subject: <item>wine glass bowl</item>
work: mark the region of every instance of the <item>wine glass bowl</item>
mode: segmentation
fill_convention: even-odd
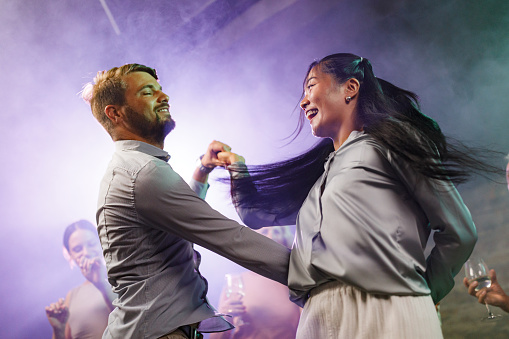
[[[225,277],[226,286],[225,297],[228,299],[239,301],[242,300],[245,295],[244,283],[242,279],[241,275],[235,274],[226,274]],[[245,322],[241,315],[237,315],[234,319],[234,323],[236,327],[245,326],[250,324]]]
[[[489,288],[491,285],[491,279],[489,275],[489,270],[483,259],[479,258],[470,258],[465,264],[465,275],[469,283],[476,281],[478,282],[478,286],[474,289],[477,291],[484,287]]]
[[[244,298],[245,293],[244,288],[244,284],[241,275],[227,274],[225,275],[226,285],[226,299],[235,298],[238,300],[242,299],[243,296]]]
[[[491,278],[489,274],[489,269],[483,259],[481,258],[472,257],[466,262],[464,267],[465,271],[465,275],[469,283],[469,284],[475,281],[479,282],[477,287],[476,285],[475,291],[479,291],[483,288],[491,288]],[[497,320],[502,316],[498,315],[494,315],[491,311],[489,306],[486,302],[485,305],[488,312],[488,316],[480,319],[484,321],[489,320]]]

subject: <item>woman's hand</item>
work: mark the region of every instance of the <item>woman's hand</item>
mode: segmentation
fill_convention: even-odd
[[[246,308],[243,303],[241,299],[235,298],[230,298],[223,300],[220,310],[219,310],[221,313],[231,315],[232,317],[236,317],[244,315],[246,311]]]
[[[224,162],[218,158],[218,154],[225,152],[231,152],[231,147],[219,141],[213,140],[209,145],[206,151],[201,159],[202,166],[209,168],[213,168],[217,166],[225,166]]]
[[[241,156],[235,153],[233,153],[229,151],[224,151],[217,154],[218,159],[223,163],[225,167],[232,165],[233,163],[240,162],[244,163],[245,161],[244,157]]]
[[[61,298],[56,302],[51,304],[45,308],[46,313],[48,320],[54,331],[55,338],[62,338],[64,337],[66,325],[69,317],[69,309],[65,304],[63,298]]]
[[[77,263],[82,273],[85,278],[96,286],[100,285],[101,286],[103,285],[106,279],[106,269],[102,257],[89,258],[83,257]]]

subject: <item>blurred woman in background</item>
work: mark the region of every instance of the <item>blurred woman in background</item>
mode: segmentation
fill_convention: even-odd
[[[289,300],[289,291],[287,287],[250,271],[246,271],[237,275],[227,275],[227,282],[224,286],[221,294],[218,309],[220,313],[231,315],[235,329],[228,331],[210,334],[210,339],[294,339],[300,315],[300,308]],[[293,240],[293,234],[288,226],[276,226],[259,229],[260,233],[285,246],[291,248]]]
[[[68,226],[65,231],[63,239],[64,255],[72,267],[77,264],[86,280],[81,284],[68,292],[65,299],[61,299],[46,308],[46,315],[53,329],[53,339],[85,338],[96,339],[101,338],[107,325],[109,314],[113,308],[112,302],[116,297],[106,279],[106,271],[96,227],[86,220],[80,220]]]

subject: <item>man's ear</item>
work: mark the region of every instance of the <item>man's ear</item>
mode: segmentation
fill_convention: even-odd
[[[105,108],[105,113],[108,118],[114,123],[112,124],[117,124],[121,122],[123,120],[120,106],[116,105],[107,105]]]
[[[354,98],[358,93],[360,88],[360,84],[358,80],[355,78],[351,78],[347,80],[345,84],[345,90],[346,94],[352,98]]]

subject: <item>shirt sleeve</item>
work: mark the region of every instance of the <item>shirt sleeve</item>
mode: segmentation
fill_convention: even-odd
[[[139,218],[146,224],[170,233],[208,249],[250,270],[286,285],[287,281],[290,250],[274,241],[236,222],[225,217],[213,209],[193,191],[177,173],[167,163],[157,162],[151,162],[138,174],[134,191],[136,210]]]
[[[400,164],[395,167],[401,178],[428,218],[430,228],[436,231],[433,237],[435,244],[426,261],[425,278],[431,291],[431,295],[435,303],[439,302],[454,287],[454,278],[459,272],[462,266],[471,254],[477,240],[477,233],[473,220],[469,211],[455,187],[450,181],[437,180],[426,178],[416,172],[406,164]]]
[[[193,178],[191,178],[189,184],[190,188],[202,199],[205,199],[208,189],[211,186],[207,183],[203,183],[198,181]]]

